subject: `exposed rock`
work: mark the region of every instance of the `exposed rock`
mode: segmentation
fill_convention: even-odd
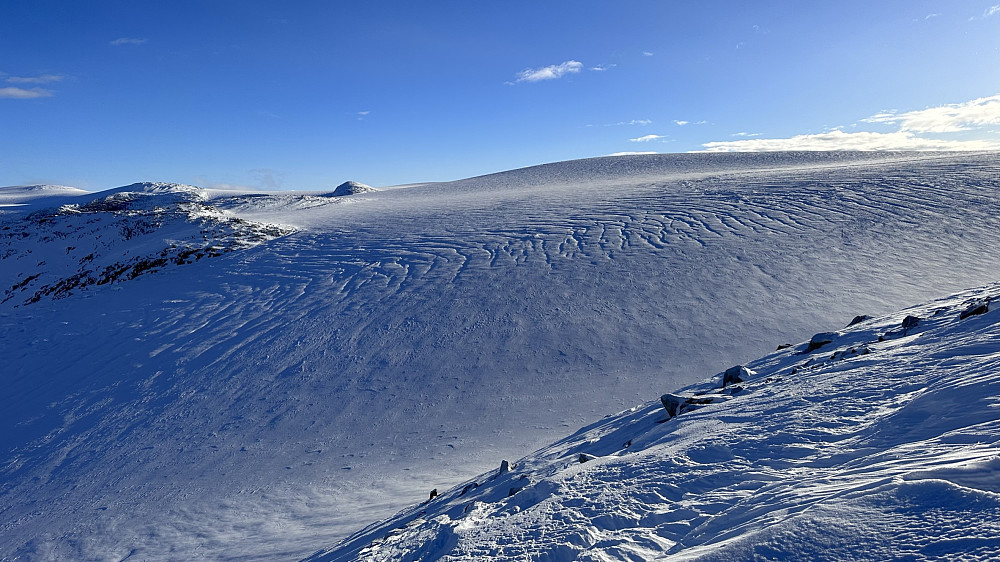
[[[856,315],[846,327],[850,327],[860,323],[868,320],[873,317],[866,315]]]
[[[807,347],[804,351],[804,353],[810,353],[821,347],[834,341],[838,335],[834,332],[824,332],[815,334],[811,339]]]
[[[592,460],[596,460],[598,457],[589,454],[583,453],[581,453],[578,458],[580,464],[585,463]]]
[[[711,403],[714,399],[711,397],[702,398],[694,397],[682,397],[670,394],[665,394],[661,396],[661,403],[667,412],[669,417],[672,418],[683,412],[692,410],[697,408],[698,406]]]
[[[901,325],[904,337],[909,330],[918,326],[920,321],[919,317],[909,315],[904,318]]]
[[[984,301],[975,301],[971,304],[963,311],[959,315],[959,319],[965,319],[971,316],[984,314],[989,311],[989,298]]]
[[[494,480],[498,478],[504,474],[510,471],[511,467],[510,463],[506,460],[502,460],[500,467],[497,473],[493,478]]]
[[[342,196],[373,192],[377,191],[375,188],[355,181],[348,181],[339,185],[332,194],[332,196]]]
[[[792,344],[786,344],[781,344],[777,346],[776,351],[781,351],[779,350],[786,349],[792,347]]]
[[[754,372],[741,365],[737,365],[728,369],[723,373],[722,382],[722,388],[725,388],[729,384],[744,382],[754,375]]]

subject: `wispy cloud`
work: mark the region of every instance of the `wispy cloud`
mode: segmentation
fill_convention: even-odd
[[[648,142],[659,139],[666,138],[666,136],[662,135],[651,134],[629,139],[630,142]]]
[[[32,76],[12,76],[4,78],[6,82],[16,84],[42,84],[58,82],[64,79],[64,76],[60,75],[46,74],[48,75]]]
[[[617,66],[616,64],[610,64],[606,65],[598,65],[588,68],[590,69],[588,70],[601,72],[606,71]]]
[[[739,137],[754,137],[761,136],[761,134],[759,133],[738,132],[733,134],[730,136]]]
[[[1000,4],[987,7],[983,12],[981,16],[972,16],[967,19],[970,21],[974,21],[980,19],[986,19],[995,15],[1000,14]]]
[[[120,37],[108,43],[112,46],[133,45],[139,45],[143,44],[147,42],[147,38],[140,38]]]
[[[614,123],[605,124],[604,126],[644,126],[652,124],[652,120],[646,119],[634,119],[629,121],[622,121]]]
[[[36,87],[36,88],[27,89],[16,87],[4,87],[0,89],[0,98],[17,99],[31,99],[47,97],[51,97],[54,93],[50,90]]]
[[[836,130],[823,133],[798,135],[789,138],[771,139],[753,139],[730,141],[711,142],[703,144],[706,152],[741,152],[847,150],[873,151],[878,150],[993,150],[1000,149],[1000,141],[984,140],[948,140],[923,138],[907,131],[889,133],[867,132],[855,132],[851,133]]]
[[[675,120],[674,123],[679,126],[683,126],[689,124],[689,121],[683,120]]]
[[[1000,95],[984,97],[958,104],[952,104],[901,113],[886,111],[861,120],[866,123],[876,123],[895,124],[899,126],[900,131],[908,131],[916,133],[950,133],[970,130],[979,126],[1000,124]]]
[[[654,53],[649,51],[643,51],[642,54],[649,57],[654,56]]]
[[[552,65],[535,69],[526,69],[517,74],[517,79],[512,83],[531,82],[546,80],[558,79],[567,74],[579,73],[583,67],[583,63],[573,60],[569,60],[557,65]]]

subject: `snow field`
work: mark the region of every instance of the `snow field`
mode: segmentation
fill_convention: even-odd
[[[995,154],[833,154],[685,155],[616,158],[560,163],[465,180],[333,197],[328,193],[231,193],[145,183],[137,214],[94,213],[99,222],[71,231],[59,222],[25,227],[24,216],[46,208],[20,193],[20,206],[2,209],[0,231],[29,233],[3,242],[18,255],[0,261],[1,291],[42,273],[0,306],[0,378],[0,556],[39,559],[291,559],[302,557],[427,496],[553,441],[603,415],[683,386],[863,313],[877,314],[998,279],[999,268],[991,256],[1000,227]],[[177,241],[205,242],[202,210],[233,251],[180,264],[174,262],[105,284],[87,285],[25,303],[41,286],[79,274],[78,250],[91,243],[108,265],[136,248],[120,235],[120,220],[146,217],[158,208],[178,210],[177,218],[143,234],[144,256],[154,256]],[[59,199],[61,205],[135,192],[133,188]],[[278,237],[254,238],[257,225],[295,231]]]
[[[995,284],[838,331],[835,340],[808,354],[806,342],[748,363],[753,375],[722,390],[720,375],[676,393],[712,402],[670,417],[657,400],[604,419],[515,463],[509,473],[488,472],[355,535],[333,549],[316,553],[310,560],[653,560],[813,559],[817,560],[948,559],[990,560],[1000,548],[1000,422],[996,414],[1000,404],[999,285]],[[961,319],[961,311],[990,300],[990,312]],[[920,323],[902,336],[901,320],[912,314]]]

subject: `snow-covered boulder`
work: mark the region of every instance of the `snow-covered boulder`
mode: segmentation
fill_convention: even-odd
[[[356,181],[346,181],[338,186],[333,192],[332,195],[337,197],[342,196],[373,192],[378,191],[374,188]]]
[[[748,381],[755,373],[742,365],[737,365],[728,369],[723,373],[722,380],[722,387],[724,388],[728,385]]]

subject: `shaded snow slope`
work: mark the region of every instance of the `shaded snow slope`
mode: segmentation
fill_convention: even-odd
[[[561,163],[464,180],[337,197],[316,193],[239,193],[181,189],[139,190],[142,213],[189,204],[226,219],[215,226],[239,240],[235,219],[256,225],[281,225],[296,232],[228,253],[25,304],[14,298],[0,305],[0,557],[39,559],[299,558],[440,489],[536,448],[593,419],[810,335],[819,326],[840,326],[857,314],[877,314],[1000,278],[994,254],[1000,225],[995,154],[837,154],[693,155],[610,158]],[[15,278],[39,267],[59,278],[72,277],[80,266],[59,228],[11,241],[14,252],[49,252],[39,261],[0,261],[0,274]],[[167,241],[202,230],[200,221],[182,217],[149,233],[152,248]],[[107,240],[120,230],[112,213],[97,231],[73,230],[82,241]],[[139,248],[124,240],[103,253],[111,264]],[[26,228],[23,215],[7,212],[0,220],[12,229]]]
[[[829,342],[813,350],[807,341],[747,364],[739,382],[722,387],[723,374],[598,422],[503,469],[492,470],[365,530],[331,550],[317,553],[310,560],[620,560],[747,560],[756,559],[837,560],[991,560],[1000,550],[1000,287],[997,283],[831,333]],[[680,397],[680,412],[666,410]]]

